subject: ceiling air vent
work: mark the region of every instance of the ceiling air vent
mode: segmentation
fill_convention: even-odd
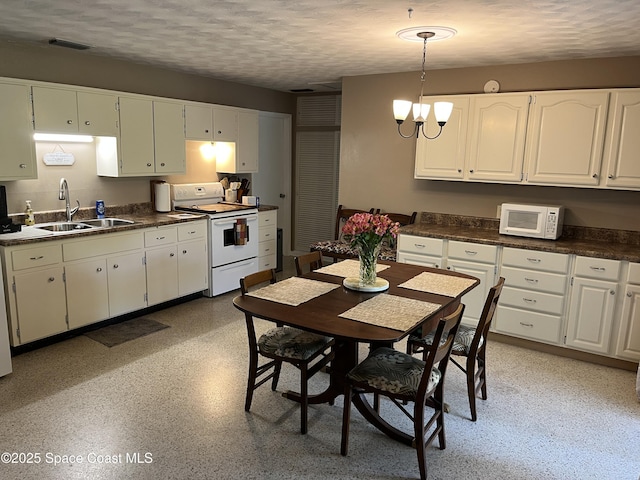
[[[62,39],[52,38],[47,42],[51,45],[63,47],[78,50],[86,50],[92,47],[89,45],[83,44]]]

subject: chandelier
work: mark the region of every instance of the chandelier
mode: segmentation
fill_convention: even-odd
[[[427,40],[436,34],[433,32],[427,31],[417,32],[417,36],[423,40],[423,51],[422,62],[421,85],[420,94],[418,103],[413,103],[408,100],[401,100],[397,99],[393,101],[393,106],[394,116],[398,126],[398,133],[404,138],[419,137],[420,131],[425,138],[432,140],[439,137],[452,112],[453,103],[449,102],[434,102],[434,114],[439,127],[438,133],[434,136],[430,137],[426,134],[424,126],[430,110],[430,104],[422,103],[424,86],[426,75],[425,67],[426,57]],[[412,133],[408,135],[403,134],[401,128],[403,123],[407,118],[413,106],[413,116],[414,128]]]

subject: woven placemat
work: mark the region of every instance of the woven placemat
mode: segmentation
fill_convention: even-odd
[[[475,283],[475,280],[458,277],[451,275],[445,275],[428,272],[424,272],[399,285],[399,287],[442,295],[452,297],[456,297],[467,288]]]
[[[408,298],[387,294],[380,294],[372,298],[361,303],[339,315],[341,317],[404,332],[413,326],[422,319],[440,308],[440,305]]]
[[[303,278],[297,277],[291,277],[282,281],[274,283],[249,293],[247,295],[279,303],[296,306],[322,295],[332,290],[340,287],[340,285]]]
[[[332,264],[331,264],[316,270],[316,272],[343,277],[359,277],[360,265],[359,260],[348,259]],[[388,265],[376,264],[376,274],[388,268]]]

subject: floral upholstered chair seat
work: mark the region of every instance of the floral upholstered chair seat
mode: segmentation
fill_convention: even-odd
[[[331,342],[331,338],[294,328],[290,327],[275,327],[263,334],[258,341],[258,346],[260,353],[266,356],[274,356],[285,357],[293,359],[307,360],[317,353],[319,349],[326,347]]]
[[[378,390],[411,397],[415,397],[425,366],[425,362],[402,352],[386,347],[382,347],[375,350],[370,356],[349,372],[348,377],[354,382],[366,384]],[[429,377],[427,390],[431,390],[440,382],[441,372],[434,366]]]
[[[339,256],[339,258],[358,258],[358,254],[355,248],[351,247],[349,243],[341,240],[329,240],[312,243],[310,246],[310,251],[319,251],[327,256]],[[396,261],[396,249],[391,247],[383,246],[378,257],[381,260]]]
[[[477,328],[461,324],[460,324],[452,347],[452,353],[468,356]],[[419,337],[414,335],[410,335],[410,341],[424,345],[432,345],[434,332],[432,332],[423,337]],[[482,340],[481,338],[480,345],[482,345]]]

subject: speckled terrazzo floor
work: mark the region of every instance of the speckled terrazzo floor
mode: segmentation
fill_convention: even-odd
[[[172,327],[109,349],[84,335],[14,357],[14,373],[0,380],[0,452],[40,453],[40,464],[0,464],[0,479],[399,479],[418,478],[416,452],[383,436],[354,411],[352,421],[349,457],[339,456],[342,397],[333,405],[311,406],[309,434],[299,435],[299,408],[265,386],[255,393],[251,414],[243,411],[246,373],[246,333],[242,315],[230,305],[235,292],[212,299],[203,298],[145,316]],[[434,447],[428,450],[429,479],[635,479],[640,475],[640,406],[635,395],[635,374],[493,342],[489,344],[489,400],[479,402],[479,420],[470,422],[463,376],[455,369],[450,369],[445,392],[452,411],[446,416],[447,448],[442,451]],[[297,389],[298,379],[296,370],[285,367],[278,390]],[[327,380],[325,373],[312,380],[312,390],[320,392]],[[80,456],[82,463],[70,463],[63,456]],[[61,456],[61,465],[54,465],[55,455]]]

